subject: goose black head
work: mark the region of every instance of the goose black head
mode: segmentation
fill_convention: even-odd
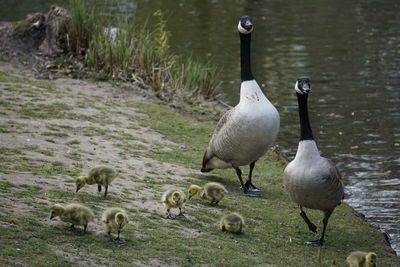
[[[252,19],[248,16],[242,16],[238,24],[238,28],[239,32],[243,34],[247,34],[251,33],[254,27],[253,24]]]
[[[311,87],[310,82],[308,77],[301,77],[297,79],[295,86],[295,91],[300,94],[307,94],[311,91]]]

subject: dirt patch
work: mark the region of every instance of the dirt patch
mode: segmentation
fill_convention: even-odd
[[[131,85],[128,90],[114,87],[108,84],[62,78],[54,81],[50,89],[30,85],[30,79],[35,80],[33,72],[16,70],[8,64],[0,64],[0,72],[10,73],[21,81],[0,83],[2,89],[1,98],[9,103],[3,111],[7,114],[0,121],[0,126],[7,130],[2,135],[0,146],[7,151],[8,162],[3,167],[5,172],[0,173],[0,181],[8,182],[15,186],[9,190],[14,197],[2,197],[1,201],[9,207],[10,213],[20,215],[31,214],[39,204],[46,216],[38,221],[57,228],[65,224],[58,219],[48,220],[46,210],[55,202],[85,202],[88,195],[98,199],[99,204],[94,206],[97,219],[88,228],[91,233],[97,235],[104,235],[104,230],[99,219],[104,206],[120,206],[130,210],[134,208],[143,216],[164,216],[165,208],[160,202],[162,191],[172,186],[174,182],[185,179],[184,175],[198,171],[144,157],[145,152],[150,149],[172,150],[180,145],[167,140],[163,135],[141,125],[136,119],[147,115],[131,105],[132,102],[150,101],[149,93]],[[97,193],[97,186],[86,186],[76,195],[73,180],[76,175],[87,173],[91,167],[100,164],[112,165],[119,173],[118,178],[109,186],[109,194],[115,203],[106,202],[102,203],[103,198],[102,193]],[[54,253],[84,265],[92,266],[100,263],[90,261],[87,257],[66,251],[62,247],[52,246]],[[38,189],[34,196],[17,195],[21,191],[25,189],[20,186],[30,186]],[[146,263],[136,263],[139,265],[166,266],[155,258]],[[183,230],[182,235],[196,237],[199,233],[190,230]],[[64,169],[65,173],[59,170],[52,172],[55,167]],[[61,194],[58,201],[55,194]],[[193,209],[189,205],[184,209]],[[105,267],[110,264],[104,262]],[[131,224],[135,223],[133,218]]]

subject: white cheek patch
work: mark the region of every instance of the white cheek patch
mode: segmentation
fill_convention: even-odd
[[[305,93],[301,91],[298,87],[298,81],[296,81],[295,88],[294,88],[296,92],[301,93],[299,94],[303,94]]]
[[[242,27],[240,21],[239,21],[238,25],[238,29],[240,33],[244,34],[248,34],[252,32],[253,28],[253,26],[250,31],[249,31]]]

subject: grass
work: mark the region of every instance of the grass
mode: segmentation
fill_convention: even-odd
[[[71,26],[69,30],[70,45],[69,49],[78,57],[82,58],[86,66],[97,72],[97,76],[107,80],[129,80],[137,82],[143,86],[151,88],[160,97],[175,95],[178,92],[191,99],[196,99],[200,97],[215,98],[219,86],[217,69],[210,63],[202,63],[191,58],[183,59],[172,53],[169,46],[169,33],[166,29],[166,19],[160,10],[155,12],[153,16],[155,20],[153,28],[149,26],[149,21],[140,24],[132,18],[122,17],[118,19],[95,5],[82,0],[71,0]]]
[[[65,116],[60,118],[45,116],[38,116],[42,111],[38,109],[27,115],[28,119],[21,118],[17,108],[10,108],[8,120],[15,125],[24,122],[23,127],[14,127],[13,132],[1,134],[14,142],[0,148],[0,266],[58,266],[99,265],[174,265],[257,266],[271,264],[279,266],[345,266],[345,257],[353,250],[375,251],[378,255],[378,264],[382,266],[400,266],[400,259],[392,254],[384,243],[382,234],[359,217],[355,216],[350,207],[344,203],[336,209],[329,223],[326,238],[326,248],[320,249],[304,245],[304,241],[319,237],[310,232],[298,213],[298,208],[290,200],[282,185],[282,171],[285,165],[274,153],[270,152],[258,161],[254,170],[255,184],[264,189],[259,198],[249,198],[242,195],[234,170],[216,170],[205,175],[199,172],[202,156],[214,128],[213,115],[196,116],[180,113],[164,105],[162,101],[148,98],[146,102],[135,100],[134,95],[108,104],[107,114],[85,122],[89,126],[73,127],[82,123],[79,114],[71,103],[66,110],[49,102],[57,103],[58,93],[64,89],[52,86],[54,93],[50,92],[47,100],[55,109],[49,113],[65,112]],[[184,209],[187,219],[168,220],[164,218],[165,209],[158,202],[165,188],[173,185],[183,189],[192,183],[201,185],[210,181],[222,182],[230,193],[215,208],[199,198],[189,200]],[[50,205],[57,202],[63,203],[80,202],[94,210],[96,221],[89,224],[89,234],[81,237],[64,229],[67,224],[58,219],[48,220]],[[89,165],[101,162],[112,165],[122,174],[110,187],[108,196],[105,200],[102,193],[96,193],[96,185],[87,185],[78,192],[74,192],[73,179],[88,169]],[[120,246],[108,242],[108,238],[99,221],[102,211],[109,206],[124,206],[128,210],[130,222],[121,234],[124,244]],[[224,234],[218,230],[218,221],[225,212],[236,211],[243,215],[246,224],[243,235]],[[156,141],[146,138],[146,145],[136,144],[136,140],[141,140],[149,133],[162,135],[161,140]],[[109,131],[107,125],[116,117],[127,123],[116,126],[118,130]],[[0,79],[0,87],[5,83],[11,88],[0,97],[19,92],[19,88]],[[309,210],[309,218],[320,227],[321,213]],[[31,129],[31,146],[15,137],[23,137],[26,129]],[[31,85],[31,80],[21,81],[5,74],[8,80],[15,80],[17,84]],[[49,135],[58,142],[50,142],[46,132],[67,134],[65,136]],[[147,129],[144,136],[135,136],[134,132]],[[139,126],[133,131],[129,130],[133,121]],[[87,102],[106,102],[105,98],[92,100]],[[14,103],[10,99],[10,106],[15,107]]]

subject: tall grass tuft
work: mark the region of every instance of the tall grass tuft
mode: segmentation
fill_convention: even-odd
[[[126,17],[115,20],[105,12],[94,5],[88,5],[84,0],[71,0],[70,51],[77,56],[83,56],[86,67],[105,74],[109,77],[138,82],[145,86],[150,86],[158,96],[171,95],[180,92],[194,98],[201,96],[208,98],[215,98],[219,84],[217,80],[218,73],[216,67],[208,63],[204,64],[189,58],[184,60],[171,52],[169,44],[169,33],[166,28],[167,21],[161,11],[156,11],[152,16],[156,21],[151,29],[147,20],[143,25],[139,25],[133,20]]]
[[[101,18],[96,16],[97,12],[96,5],[88,6],[84,0],[71,0],[71,17],[72,17],[69,29],[69,41],[70,51],[77,55],[82,55],[87,50],[95,32],[99,31],[101,24],[100,25]]]

